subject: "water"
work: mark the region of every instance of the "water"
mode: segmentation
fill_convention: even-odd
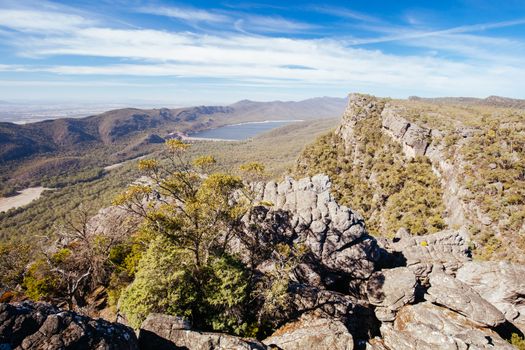
[[[277,121],[272,121],[250,122],[229,125],[196,133],[191,135],[191,138],[222,140],[237,140],[235,141],[244,140],[253,137],[261,133],[295,122],[302,121],[300,120],[281,120]]]

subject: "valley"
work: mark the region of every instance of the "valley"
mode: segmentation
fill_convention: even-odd
[[[525,110],[514,107],[486,105],[485,100],[441,99],[398,100],[351,93],[342,117],[270,122],[231,122],[198,132],[193,129],[140,129],[150,142],[129,143],[123,138],[87,153],[38,155],[40,163],[28,177],[30,183],[51,183],[36,176],[59,164],[69,167],[52,179],[61,184],[52,191],[34,192],[40,198],[0,214],[0,251],[6,264],[0,264],[1,282],[11,299],[56,300],[85,315],[114,321],[118,311],[129,326],[140,330],[138,344],[142,349],[160,339],[169,339],[179,346],[193,346],[176,332],[165,333],[160,324],[177,326],[173,315],[188,314],[192,323],[184,329],[192,344],[222,337],[242,347],[247,337],[262,350],[291,342],[296,350],[306,344],[329,341],[359,349],[363,343],[374,349],[396,350],[407,344],[414,350],[425,341],[429,349],[440,344],[441,340],[426,339],[426,329],[431,326],[426,317],[440,319],[439,338],[487,349],[486,336],[504,350],[522,341],[524,329],[518,276],[524,273],[525,143]],[[72,296],[61,291],[83,275],[90,276]],[[508,296],[504,301],[492,289],[505,282]],[[94,172],[92,177],[75,159],[83,156]],[[22,158],[14,175],[33,168]],[[490,289],[473,277],[472,271],[491,281]],[[294,335],[312,327],[323,335]],[[205,306],[186,304],[186,292]],[[406,321],[411,326],[424,329],[407,331],[398,324]],[[92,322],[71,314],[71,322]],[[124,160],[114,156],[130,149]],[[463,328],[476,336],[463,338]],[[54,309],[43,309],[44,314],[54,315]],[[26,311],[42,306],[29,303]],[[210,278],[217,289],[207,288]],[[24,292],[12,292],[14,285]],[[471,327],[472,321],[484,326]],[[52,271],[68,271],[66,275]]]
[[[525,1],[319,1],[55,0],[0,0],[0,350],[525,350],[525,64]]]

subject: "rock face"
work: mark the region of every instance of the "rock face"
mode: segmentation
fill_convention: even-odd
[[[142,324],[139,335],[140,350],[154,350],[158,349],[169,350],[185,349],[214,350],[262,350],[267,349],[265,345],[255,340],[245,339],[225,334],[192,331],[188,322],[178,317],[156,314],[150,314]]]
[[[347,350],[351,350],[354,348],[352,335],[348,331],[344,324],[336,320],[320,318],[308,315],[303,315],[300,319],[289,323],[277,331],[270,337],[264,340],[263,343],[270,347],[276,345],[278,349],[289,350],[316,349]]]
[[[88,221],[88,229],[91,235],[103,235],[109,237],[125,237],[136,231],[138,224],[143,220],[137,216],[130,214],[130,212],[122,208],[115,206],[100,209],[99,212]]]
[[[387,103],[381,113],[382,121],[382,127],[385,133],[391,136],[402,145],[403,151],[408,157],[412,157],[425,155],[426,152],[431,140],[431,130],[411,123],[400,115],[406,115],[406,111],[399,107],[394,106]]]
[[[313,258],[320,267],[326,270],[343,274],[359,279],[366,279],[373,272],[380,253],[375,240],[367,234],[364,222],[361,216],[347,207],[338,205],[330,193],[331,183],[326,175],[318,175],[297,180],[288,177],[281,183],[270,182],[263,186],[259,185],[261,190],[259,200],[270,205],[269,209],[261,209],[245,219],[247,226],[254,224],[277,228],[278,234],[295,243],[305,244],[313,254]]]
[[[356,94],[350,94],[349,96],[348,105],[342,117],[341,125],[336,129],[336,133],[343,141],[347,150],[352,149],[354,154],[353,161],[354,164],[359,164],[361,161],[361,148],[359,145],[360,135],[355,130],[356,125],[359,121],[380,115],[384,107],[384,103],[380,100],[370,95]]]
[[[498,334],[488,329],[481,328],[467,318],[448,309],[428,303],[418,303],[420,304],[404,306],[399,312],[393,325],[384,324],[381,328],[384,345],[389,349],[423,350],[444,349],[442,350],[473,349],[514,349],[511,345],[499,337]]]
[[[109,322],[100,319],[96,320],[68,311],[62,311],[49,304],[24,302],[15,304],[0,304],[0,349],[105,349],[109,350],[128,349],[133,350],[138,349],[138,344],[133,330],[123,325]]]
[[[446,230],[435,234],[420,236],[412,236],[408,234],[400,234],[397,238],[392,241],[382,240],[381,244],[387,251],[403,260],[396,263],[405,265],[409,268],[419,277],[425,277],[434,270],[443,270],[450,274],[454,273],[465,263],[471,260],[468,245],[468,236],[466,232],[462,230],[457,231],[451,230]]]
[[[457,279],[468,285],[502,312],[507,320],[513,324],[525,334],[525,266],[501,262],[467,262],[457,271]]]
[[[484,299],[475,291],[470,287],[456,278],[441,272],[433,272],[429,277],[429,281],[431,286],[427,291],[428,295],[426,299],[436,304],[446,307],[451,310],[455,311],[471,320],[485,327],[495,327],[505,322],[505,318],[501,312],[494,306]]]
[[[417,284],[417,280],[415,274],[409,269],[405,267],[399,267],[375,272],[367,282],[367,294],[369,302],[376,307],[375,312],[377,318],[381,321],[393,321],[395,318],[395,313],[402,307],[407,304],[415,301],[415,292]]]

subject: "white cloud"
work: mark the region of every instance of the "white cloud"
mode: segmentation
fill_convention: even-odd
[[[350,10],[346,8],[337,7],[324,5],[314,6],[309,6],[308,8],[316,12],[322,13],[337,17],[362,21],[367,22],[381,22],[378,18],[356,11]]]
[[[78,28],[95,25],[96,22],[75,14],[71,14],[49,11],[42,11],[19,9],[5,9],[0,8],[0,26],[5,27],[19,31],[27,32],[42,33],[57,32],[70,31]]]
[[[161,6],[157,7],[151,6],[146,7],[141,7],[137,9],[138,12],[169,17],[192,22],[194,21],[217,22],[228,22],[232,20],[229,17],[225,15],[209,11],[185,7],[176,7],[172,6],[168,7]]]
[[[517,91],[522,91],[525,78],[525,69],[514,54],[524,46],[514,40],[480,36],[468,33],[491,28],[522,24],[521,20],[465,26],[438,31],[425,31],[401,28],[382,37],[350,42],[360,44],[387,41],[401,41],[405,44],[440,52],[446,51],[462,56],[462,60],[424,54],[403,55],[389,54],[376,50],[357,48],[346,40],[328,39],[298,39],[234,33],[224,33],[216,35],[141,29],[120,29],[105,27],[77,14],[30,10],[12,10],[10,17],[0,11],[0,25],[25,33],[2,34],[20,55],[43,58],[67,55],[110,58],[109,63],[93,65],[32,65],[22,66],[0,65],[0,71],[41,72],[65,75],[106,76],[171,77],[220,79],[253,86],[269,87],[273,86],[298,88],[304,85],[315,87],[322,93],[322,88],[343,87],[348,90],[363,88],[392,91],[395,96],[400,91],[408,91],[412,94],[459,95],[478,95],[501,94],[515,96]],[[307,25],[277,17],[245,16],[246,25],[259,26],[258,32],[265,28],[281,27],[288,31],[310,29]],[[193,9],[179,10],[174,16],[186,20],[190,17],[204,21],[223,21],[225,15]],[[387,28],[376,25],[374,31],[387,34]],[[158,8],[166,16],[166,9]]]

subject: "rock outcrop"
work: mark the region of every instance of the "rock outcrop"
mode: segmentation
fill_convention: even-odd
[[[261,225],[274,234],[286,238],[289,242],[307,245],[317,266],[308,273],[313,275],[315,270],[320,268],[327,271],[344,275],[356,279],[367,279],[375,269],[375,264],[381,255],[375,239],[367,234],[364,221],[360,215],[348,208],[337,203],[330,193],[331,183],[326,175],[318,175],[297,180],[287,177],[282,183],[270,182],[264,185],[259,184],[260,194],[258,199],[263,203],[267,203],[268,207],[255,211],[245,218],[246,226]],[[238,251],[243,249],[238,247]]]
[[[420,350],[428,350],[441,349],[445,350],[470,349],[513,349],[513,347],[504,340],[500,338],[498,334],[489,329],[480,327],[467,318],[446,308],[425,302],[414,305],[405,306],[399,312],[393,325],[385,324],[381,327],[382,343],[387,349]]]
[[[453,274],[465,263],[471,260],[468,244],[468,234],[463,230],[446,230],[434,234],[422,236],[413,236],[401,230],[394,240],[379,239],[380,245],[391,254],[399,260],[395,264],[405,265],[409,268],[419,277],[425,277],[435,270],[443,270],[449,274]]]
[[[94,349],[117,350],[122,349],[133,350],[138,349],[137,339],[132,329],[120,324],[108,322],[100,319],[96,320],[68,311],[63,311],[49,304],[24,302],[12,304],[0,304],[0,349]]]
[[[456,278],[441,272],[433,272],[429,277],[430,288],[427,291],[427,295],[426,299],[435,304],[443,306],[464,316],[483,327],[496,327],[504,323],[505,319],[502,313],[494,306],[484,299],[475,291],[470,287]]]
[[[354,343],[353,338],[344,324],[336,320],[321,318],[305,314],[300,319],[291,322],[279,329],[270,337],[264,340],[263,343],[270,347],[275,346],[279,349],[293,350],[314,349],[349,350],[354,349]]]
[[[457,272],[457,279],[468,285],[479,294],[503,313],[508,321],[525,333],[525,266],[503,262],[475,262],[471,261],[463,265]]]
[[[388,269],[376,272],[370,278],[367,283],[367,296],[370,303],[375,306],[375,314],[379,321],[393,321],[395,318],[395,314],[399,309],[405,305],[415,301],[415,295],[417,284],[417,280],[415,275],[408,267],[396,267],[398,268]]]
[[[225,334],[205,332],[200,332],[191,330],[190,324],[182,318],[158,314],[150,314],[142,324],[139,334],[139,344],[141,350],[155,350],[159,349],[168,350],[186,349],[213,350],[265,350],[266,346],[258,341],[251,339],[245,339]]]
[[[410,122],[401,116],[407,114],[405,109],[387,103],[381,113],[382,121],[382,127],[384,132],[392,137],[401,144],[404,152],[408,157],[412,157],[425,155],[428,147],[431,141],[431,130]]]

